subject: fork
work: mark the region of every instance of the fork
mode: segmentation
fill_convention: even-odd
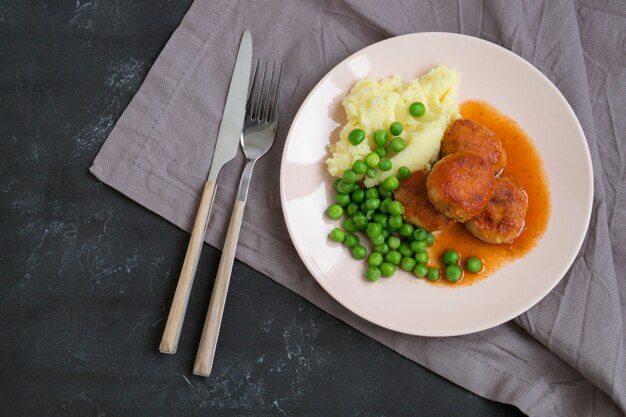
[[[211,371],[225,303],[241,225],[252,173],[256,162],[269,150],[274,140],[278,120],[280,93],[282,81],[283,65],[279,64],[277,72],[276,63],[272,64],[268,77],[268,65],[266,61],[260,78],[261,60],[259,59],[255,67],[241,139],[241,144],[246,160],[222,253],[208,310],[194,366],[193,373],[197,375],[208,377]]]

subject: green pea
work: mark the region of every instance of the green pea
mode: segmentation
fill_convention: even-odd
[[[332,204],[327,208],[326,212],[329,218],[333,220],[337,220],[341,218],[343,215],[344,211],[342,207],[338,204]]]
[[[454,250],[447,250],[443,253],[442,258],[443,264],[448,266],[457,264],[459,262],[460,256],[458,252]]]
[[[426,276],[426,278],[430,281],[437,281],[440,277],[440,272],[438,269],[434,268],[430,268],[427,273]]]
[[[427,252],[423,250],[418,250],[420,251],[415,251],[415,253],[414,257],[417,262],[425,264],[428,263],[429,259],[429,257],[428,252]]]
[[[409,257],[413,256],[413,251],[412,251],[408,242],[402,242],[400,246],[397,248],[398,252],[400,252],[403,257]]]
[[[404,166],[403,166],[398,169],[398,171],[397,176],[400,181],[404,180],[410,177],[412,173],[410,169],[408,167]]]
[[[374,150],[381,158],[385,158],[383,157],[387,156],[388,152],[387,148],[383,146],[377,146]]]
[[[397,137],[390,141],[389,148],[394,152],[400,152],[405,149],[407,145],[403,138],[399,137]]]
[[[336,204],[342,207],[344,207],[348,205],[351,202],[350,199],[349,195],[345,194],[337,194],[336,197]]]
[[[381,202],[379,198],[370,198],[365,201],[366,206],[368,210],[375,210],[379,208]]]
[[[379,245],[374,245],[373,248],[374,251],[381,254],[381,255],[385,255],[389,250],[389,248],[387,244],[385,243],[383,243]]]
[[[335,191],[339,191],[337,189],[339,181],[340,181],[342,180],[338,178],[333,181],[332,187]]]
[[[400,264],[402,256],[399,252],[394,250],[390,250],[385,256],[385,260],[389,263],[396,265]]]
[[[367,166],[363,160],[358,160],[356,161],[355,161],[352,167],[352,170],[357,174],[365,174],[367,169]]]
[[[369,256],[368,260],[368,264],[371,266],[380,266],[383,262],[383,257],[382,253],[374,252]]]
[[[455,282],[459,281],[462,277],[463,275],[463,271],[461,267],[457,265],[449,265],[448,267],[447,265],[445,272],[445,279],[451,282]]]
[[[388,217],[386,214],[380,213],[375,213],[373,219],[374,221],[382,226],[382,228],[386,228],[388,223]]]
[[[383,130],[376,130],[374,133],[374,142],[379,146],[383,146],[386,144],[389,135],[387,131]]]
[[[389,209],[389,214],[395,216],[400,216],[403,214],[404,210],[402,203],[398,201],[393,201],[393,202],[389,204],[388,211]]]
[[[343,174],[343,182],[347,184],[354,184],[356,181],[356,173],[351,169],[347,169],[349,170],[345,170]]]
[[[343,228],[347,231],[351,233],[357,232],[358,228],[353,218],[352,217],[346,219],[343,224]]]
[[[393,196],[393,191],[389,190],[385,188],[381,185],[379,188],[379,193],[382,198],[392,198]]]
[[[365,200],[365,191],[359,188],[357,188],[351,192],[351,200],[355,203],[360,204],[364,202]]]
[[[419,241],[413,240],[410,245],[412,250],[415,252],[421,251],[425,251],[425,250],[427,246],[425,241]]]
[[[401,240],[398,237],[394,236],[389,236],[389,237],[387,240],[387,244],[389,247],[389,248],[393,250],[398,249],[401,244]]]
[[[360,212],[358,213],[357,213],[352,217],[357,228],[362,230],[366,228],[369,222],[365,214]]]
[[[376,214],[376,210],[367,209],[367,207],[366,206],[367,211],[366,212],[366,217],[368,221],[373,221],[374,215]]]
[[[368,188],[365,192],[365,198],[367,199],[378,198],[379,196],[379,194],[378,189],[373,187],[374,188]]]
[[[384,228],[382,234],[385,239],[386,240],[391,234],[391,232],[386,228]]]
[[[339,193],[346,194],[350,193],[354,188],[354,184],[349,184],[342,180],[340,180],[337,185],[337,190]]]
[[[380,265],[381,275],[386,278],[390,277],[394,275],[396,271],[396,266],[390,263],[384,262]]]
[[[414,117],[420,117],[424,115],[426,110],[425,105],[421,102],[413,102],[409,107],[409,113]]]
[[[364,131],[362,129],[356,128],[349,133],[348,138],[350,142],[353,145],[357,145],[364,141],[366,135]]]
[[[367,225],[366,232],[369,238],[374,238],[381,235],[382,233],[382,225],[378,223],[372,222]]]
[[[483,267],[482,261],[478,258],[474,257],[469,257],[466,262],[466,269],[470,272],[477,273],[481,271]]]
[[[403,258],[402,258],[400,266],[405,271],[412,271],[415,267],[417,263],[413,258],[409,257],[405,257]]]
[[[366,176],[369,178],[373,179],[377,177],[378,173],[378,172],[376,169],[368,168],[366,172]]]
[[[404,223],[398,231],[401,236],[407,237],[411,236],[414,230],[414,226],[412,224],[408,223]]]
[[[432,246],[435,242],[435,237],[433,233],[428,233],[425,239],[427,246]]]
[[[401,134],[403,130],[403,126],[400,122],[396,121],[390,124],[389,131],[393,136],[397,136]]]
[[[377,168],[378,165],[380,161],[380,156],[374,152],[370,152],[365,158],[365,162],[368,167],[373,169]]]
[[[382,213],[387,214],[389,213],[388,209],[389,205],[394,201],[390,198],[385,198],[381,203],[379,210]]]
[[[399,181],[396,177],[392,176],[387,178],[383,181],[382,187],[390,191],[392,191],[396,190],[399,186]]]
[[[422,228],[416,228],[413,234],[413,239],[419,241],[425,240],[427,235],[427,232]]]
[[[344,243],[344,245],[349,248],[352,248],[359,244],[359,238],[356,234],[349,233],[348,235],[347,233]]]
[[[375,282],[379,280],[381,276],[381,271],[378,267],[374,266],[369,266],[366,272],[366,279],[371,282]]]
[[[421,278],[425,277],[429,271],[429,269],[424,263],[420,263],[418,262],[415,267],[413,271],[416,276],[416,277]]]
[[[333,228],[331,232],[329,234],[330,239],[336,242],[341,243],[345,241],[346,236],[344,231],[338,228]]]
[[[390,160],[386,158],[382,158],[379,162],[378,164],[378,168],[382,171],[387,171],[391,170],[392,166],[392,164]]]
[[[381,234],[375,237],[370,238],[370,240],[374,246],[377,245],[379,245],[385,243],[385,238],[381,231]]]
[[[347,207],[346,211],[348,216],[352,216],[353,215],[360,210],[359,205],[353,202],[351,202]]]
[[[396,230],[400,229],[403,225],[403,221],[402,216],[391,215],[389,218],[388,223],[388,227],[392,230]]]
[[[367,255],[367,251],[365,247],[359,244],[353,247],[351,252],[353,257],[358,260],[364,259]]]

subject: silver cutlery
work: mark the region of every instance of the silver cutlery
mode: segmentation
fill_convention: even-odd
[[[252,173],[256,162],[270,149],[274,140],[278,120],[280,91],[282,82],[283,66],[272,64],[270,69],[266,63],[262,66],[259,59],[255,68],[249,101],[246,110],[245,123],[241,138],[241,144],[246,160],[221,257],[211,299],[195,361],[193,373],[202,376],[209,376],[211,371],[225,303],[242,220]]]
[[[172,354],[176,352],[182,326],[193,282],[202,248],[213,201],[217,187],[216,182],[219,173],[222,167],[236,156],[246,109],[252,64],[252,39],[250,31],[245,31],[242,36],[221,122],[208,177],[203,192],[179,279],[159,348],[161,352]]]

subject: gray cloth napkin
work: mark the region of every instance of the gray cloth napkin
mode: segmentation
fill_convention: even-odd
[[[252,30],[257,55],[286,60],[281,122],[274,147],[257,165],[242,229],[238,258],[385,345],[479,395],[515,405],[530,416],[617,416],[626,413],[626,371],[624,354],[626,298],[626,189],[624,181],[626,150],[626,5],[617,0],[492,2],[474,1],[263,1],[196,1],[161,53],[132,102],[117,123],[90,170],[99,179],[189,232],[207,173],[241,32],[246,28]],[[290,122],[307,94],[323,75],[351,53],[385,38],[419,31],[446,31],[468,34],[500,44],[530,61],[553,81],[573,107],[585,131],[593,160],[595,179],[595,198],[589,231],[581,252],[565,278],[544,300],[519,317],[493,329],[457,338],[422,338],[395,333],[366,322],[339,305],[318,286],[294,252],[281,214],[279,194],[280,157]],[[206,242],[221,248],[242,166],[242,156],[223,168]]]

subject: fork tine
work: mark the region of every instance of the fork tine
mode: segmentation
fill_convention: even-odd
[[[255,107],[255,111],[252,115],[253,119],[260,120],[260,115],[263,110],[261,107],[264,91],[266,78],[267,66],[267,60],[264,66],[262,75],[260,79],[261,83],[259,89]]]
[[[267,122],[269,122],[270,111],[269,104],[270,96],[272,88],[272,83],[274,75],[274,69],[275,65],[276,64],[272,63],[271,73],[270,73],[268,81],[267,91],[264,99],[263,112],[262,110],[261,120]]]
[[[273,106],[270,117],[268,121],[271,122],[275,121],[278,119],[280,99],[284,66],[281,62],[277,81],[276,84],[276,89],[274,93],[273,102]]]

